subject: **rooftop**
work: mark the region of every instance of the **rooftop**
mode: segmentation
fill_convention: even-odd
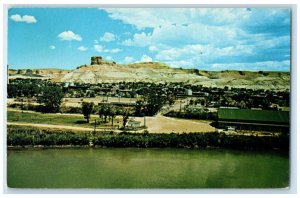
[[[219,107],[218,114],[218,119],[235,120],[251,121],[268,122],[272,122],[289,123],[289,111],[285,111],[265,110],[240,109],[220,108]]]

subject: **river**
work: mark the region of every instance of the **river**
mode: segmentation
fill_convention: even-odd
[[[273,152],[255,152],[212,149],[203,150],[179,149],[148,149],[126,148],[64,148],[62,149],[8,149],[7,154],[7,182],[9,187],[14,188],[281,188],[289,186],[289,161],[288,156]]]

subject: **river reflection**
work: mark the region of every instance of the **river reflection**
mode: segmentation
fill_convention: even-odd
[[[74,149],[66,148],[64,149],[39,149],[17,150],[8,150],[7,167],[8,186],[15,188],[131,188],[280,188],[287,187],[289,182],[289,161],[287,156],[272,152],[255,152],[224,150],[200,150],[178,149],[152,149],[118,148],[92,149],[88,148]]]

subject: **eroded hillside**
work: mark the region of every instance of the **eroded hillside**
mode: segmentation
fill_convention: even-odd
[[[105,61],[98,57],[92,57],[91,64],[89,65],[82,65],[73,70],[45,69],[9,70],[9,78],[34,78],[49,79],[54,82],[66,82],[89,83],[93,84],[105,82],[133,81],[156,82],[183,82],[202,85],[209,87],[222,87],[226,86],[257,89],[277,89],[281,90],[286,89],[290,89],[290,72],[271,72],[261,71],[257,72],[243,71],[205,71],[194,69],[187,69],[173,68],[165,64],[157,62],[153,62],[137,63],[125,65]]]

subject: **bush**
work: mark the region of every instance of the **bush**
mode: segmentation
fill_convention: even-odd
[[[245,75],[245,72],[243,71],[239,71],[240,76],[241,75]]]
[[[270,74],[268,72],[260,71],[257,73],[264,75],[264,76],[268,76]]]
[[[44,130],[28,127],[22,127],[8,126],[7,139],[7,145],[12,146],[41,145],[45,146],[66,145],[88,146],[91,140],[94,146],[107,147],[124,147],[153,148],[163,148],[167,147],[180,148],[203,148],[212,147],[249,150],[264,150],[276,148],[285,151],[289,151],[289,136],[284,134],[280,136],[261,136],[226,135],[225,133],[210,132],[212,133],[189,133],[177,134],[173,133],[169,134],[130,133],[126,132],[117,134],[118,133],[97,133],[93,135],[88,133],[77,133],[65,131],[54,131],[43,129]]]
[[[60,112],[63,113],[69,113],[82,114],[82,108],[80,107],[63,106],[60,108]]]
[[[219,75],[218,77],[217,73],[213,73],[208,77],[211,79],[219,79]]]
[[[9,104],[8,107],[13,108],[20,108],[21,106],[22,105],[15,103],[11,103],[13,104]]]
[[[196,112],[198,111],[192,112],[181,112],[171,111],[163,115],[165,116],[181,118],[189,119],[193,119],[210,120],[217,120],[217,113],[211,112]]]

